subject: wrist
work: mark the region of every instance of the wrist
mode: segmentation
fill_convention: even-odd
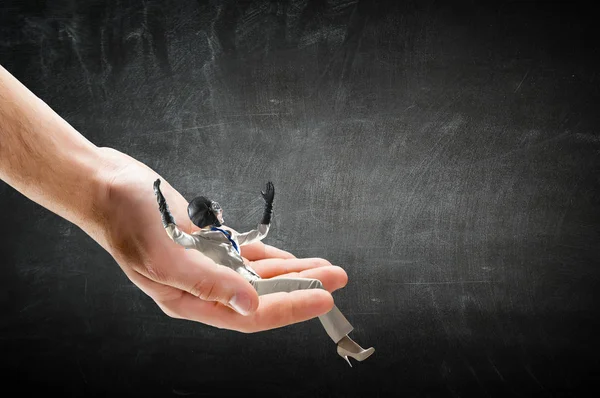
[[[105,246],[106,234],[106,224],[109,219],[114,206],[111,202],[111,193],[116,178],[123,173],[125,169],[136,163],[136,160],[114,149],[106,147],[94,147],[93,151],[88,154],[87,161],[88,165],[91,169],[88,175],[90,176],[89,181],[90,185],[86,202],[88,204],[82,210],[79,218],[74,222],[88,234],[103,246]]]

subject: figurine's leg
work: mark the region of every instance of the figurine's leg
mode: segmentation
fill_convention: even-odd
[[[269,279],[260,279],[251,281],[251,283],[257,291],[259,295],[262,295],[279,292],[289,292],[299,290],[324,288],[322,284],[318,279],[298,278],[273,278]],[[349,333],[353,330],[352,326],[337,307],[335,306],[326,314],[319,316],[320,321],[329,336],[336,344]]]

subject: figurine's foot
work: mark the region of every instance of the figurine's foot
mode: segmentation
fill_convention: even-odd
[[[372,347],[368,348],[369,349],[364,349],[350,338],[350,337],[346,335],[337,344],[337,353],[348,362],[348,363],[352,368],[352,365],[348,357],[351,357],[358,361],[363,361],[373,354],[376,350]]]

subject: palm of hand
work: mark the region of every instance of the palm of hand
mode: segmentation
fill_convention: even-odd
[[[253,332],[275,328],[303,321],[325,313],[333,307],[333,300],[330,293],[346,285],[347,279],[345,271],[321,258],[298,259],[289,253],[259,242],[242,247],[242,255],[263,278],[284,276],[314,278],[319,279],[327,290],[296,291],[289,293],[276,293],[258,297],[251,285],[238,274],[229,268],[215,264],[212,260],[195,250],[186,250],[172,241],[164,231],[153,190],[153,182],[161,177],[148,167],[122,154],[116,154],[123,157],[123,167],[112,173],[107,196],[103,236],[95,237],[115,259],[130,280],[153,299],[162,310],[169,316],[197,321],[217,327],[246,332]],[[192,224],[187,215],[187,200],[163,180],[161,189],[178,227],[185,232],[190,233],[199,229]],[[247,296],[251,303],[252,313],[247,316],[240,315],[225,304],[235,293]]]

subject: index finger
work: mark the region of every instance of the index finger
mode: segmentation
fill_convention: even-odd
[[[247,245],[241,246],[242,256],[246,258],[251,261],[254,261],[271,258],[288,259],[292,259],[296,258],[293,254],[281,249],[265,244],[261,242],[257,242]]]
[[[158,304],[163,308],[176,317],[199,322],[216,327],[248,333],[263,331],[278,328],[305,321],[324,314],[331,310],[334,304],[332,296],[326,291],[321,289],[312,289],[308,290],[300,290],[287,293],[281,292],[260,296],[260,303],[258,309],[250,315],[244,317],[221,303],[205,301],[186,292],[181,298]]]

